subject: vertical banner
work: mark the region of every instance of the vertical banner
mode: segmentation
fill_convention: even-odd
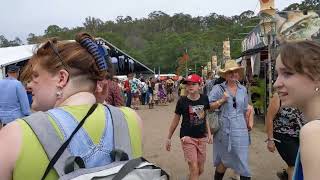
[[[230,42],[228,39],[227,41],[223,41],[223,62],[222,64],[224,65],[226,61],[231,59],[230,50]]]
[[[202,74],[203,72],[203,77],[207,76],[208,71],[208,67],[206,65],[203,69]]]
[[[212,68],[212,72],[216,72],[217,68],[217,57],[215,54],[213,57],[212,55],[211,63],[212,67],[210,68]]]
[[[207,72],[212,72],[212,68],[211,61],[207,62]]]

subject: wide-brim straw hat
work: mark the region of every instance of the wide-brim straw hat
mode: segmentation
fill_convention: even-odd
[[[238,70],[240,77],[241,78],[243,78],[244,74],[244,68],[243,66],[239,66],[235,60],[227,60],[223,69],[219,69],[218,73],[221,77],[225,78],[225,76],[228,72]]]

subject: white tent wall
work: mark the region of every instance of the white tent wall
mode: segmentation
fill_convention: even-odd
[[[5,76],[5,68],[4,67],[0,69],[0,79],[3,79]]]
[[[32,56],[34,51],[36,47],[36,45],[23,45],[21,46],[1,48],[0,49],[0,65],[1,67],[6,66],[10,64],[12,64],[28,59]]]
[[[0,48],[0,79],[3,79],[5,76],[5,67],[11,64],[14,64],[28,59],[32,56],[35,49],[37,45],[21,45],[23,46],[8,47],[4,48]]]

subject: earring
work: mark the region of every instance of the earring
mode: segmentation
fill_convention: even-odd
[[[319,92],[320,88],[318,87],[314,89],[316,90],[314,91]]]
[[[59,89],[56,93],[56,97],[59,99],[61,99],[63,96],[63,92],[60,90]]]

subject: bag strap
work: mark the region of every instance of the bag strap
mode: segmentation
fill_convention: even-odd
[[[127,175],[131,172],[138,166],[143,162],[147,161],[143,158],[141,157],[139,158],[133,159],[128,161],[119,171],[113,178],[112,180],[121,180]]]
[[[114,150],[116,151],[121,150],[119,151],[124,151],[128,156],[129,160],[133,158],[133,152],[131,143],[131,139],[129,131],[129,127],[130,128],[128,124],[124,114],[119,108],[109,105],[105,105],[105,107],[109,110],[113,124],[114,140]]]
[[[223,92],[225,92],[225,88],[220,84],[219,85]]]
[[[48,114],[43,112],[37,112],[27,117],[22,118],[26,122],[37,137],[45,152],[48,158],[48,159],[52,159],[54,156],[57,150],[61,146],[63,142],[62,141],[58,136],[55,130],[51,124],[48,118]],[[71,153],[67,150],[62,154],[60,159],[54,166],[54,167],[60,177],[64,174],[63,168],[64,166],[64,162],[61,159],[66,159],[71,156]]]
[[[67,140],[68,141],[65,141],[50,161],[47,167],[45,172],[42,177],[41,180],[44,180],[50,171],[54,166],[65,150],[67,148],[73,137],[82,126],[85,122],[85,121],[95,110],[98,105],[99,104],[95,104],[91,106],[91,107],[85,116],[80,122],[78,125]]]

